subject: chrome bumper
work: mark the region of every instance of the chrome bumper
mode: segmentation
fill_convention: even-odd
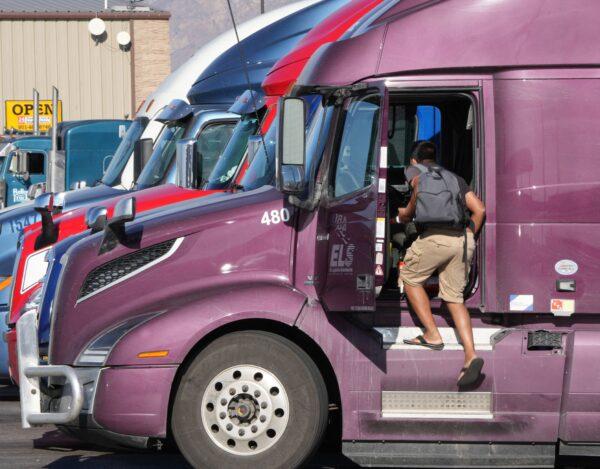
[[[72,367],[64,365],[39,365],[39,358],[37,319],[37,312],[33,310],[25,313],[18,321],[16,326],[17,334],[17,349],[18,357],[22,428],[29,428],[33,425],[52,424],[65,424],[72,421],[78,417],[82,409],[84,401],[83,387],[78,376]],[[71,396],[66,406],[66,410],[61,412],[42,412],[42,395],[40,387],[40,377],[53,377],[64,378],[66,387],[70,388]]]

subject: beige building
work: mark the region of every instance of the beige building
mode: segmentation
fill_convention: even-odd
[[[6,100],[32,99],[33,88],[38,89],[41,99],[51,99],[52,86],[59,88],[63,120],[132,117],[140,103],[170,72],[169,13],[155,10],[136,2],[134,7],[126,0],[0,0],[0,134],[6,126]],[[89,21],[99,17],[103,22],[95,21],[104,32],[96,37],[89,32]],[[129,45],[120,45],[117,41],[118,33],[122,43],[129,37]]]

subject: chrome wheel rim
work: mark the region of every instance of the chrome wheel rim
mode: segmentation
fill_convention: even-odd
[[[212,379],[204,392],[202,402],[202,421],[204,429],[214,443],[224,451],[237,455],[248,456],[262,452],[274,446],[282,436],[287,426],[289,418],[289,400],[283,385],[272,372],[254,365],[240,365],[223,370]]]

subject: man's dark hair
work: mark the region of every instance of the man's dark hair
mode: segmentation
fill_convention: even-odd
[[[424,161],[429,160],[436,161],[436,145],[430,141],[422,140],[414,142],[411,153],[411,158],[415,159],[420,163]]]

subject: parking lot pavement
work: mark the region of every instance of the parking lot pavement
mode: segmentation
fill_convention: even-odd
[[[116,451],[91,445],[65,435],[50,425],[25,430],[21,428],[17,388],[0,384],[0,468],[66,468],[83,467],[95,469],[160,468],[191,468],[182,456],[174,452],[145,452],[133,450],[129,451],[123,450]],[[353,467],[342,455],[328,452],[319,452],[309,466],[309,469],[344,468]],[[572,459],[561,461],[560,467],[567,469],[592,468],[600,468],[600,458],[586,460]]]
[[[25,430],[21,428],[17,387],[0,386],[0,468],[61,468],[84,467],[93,469],[104,468],[190,468],[181,454],[170,452],[115,451],[90,445],[69,437],[50,425]],[[348,467],[337,454],[318,454],[311,468]]]

